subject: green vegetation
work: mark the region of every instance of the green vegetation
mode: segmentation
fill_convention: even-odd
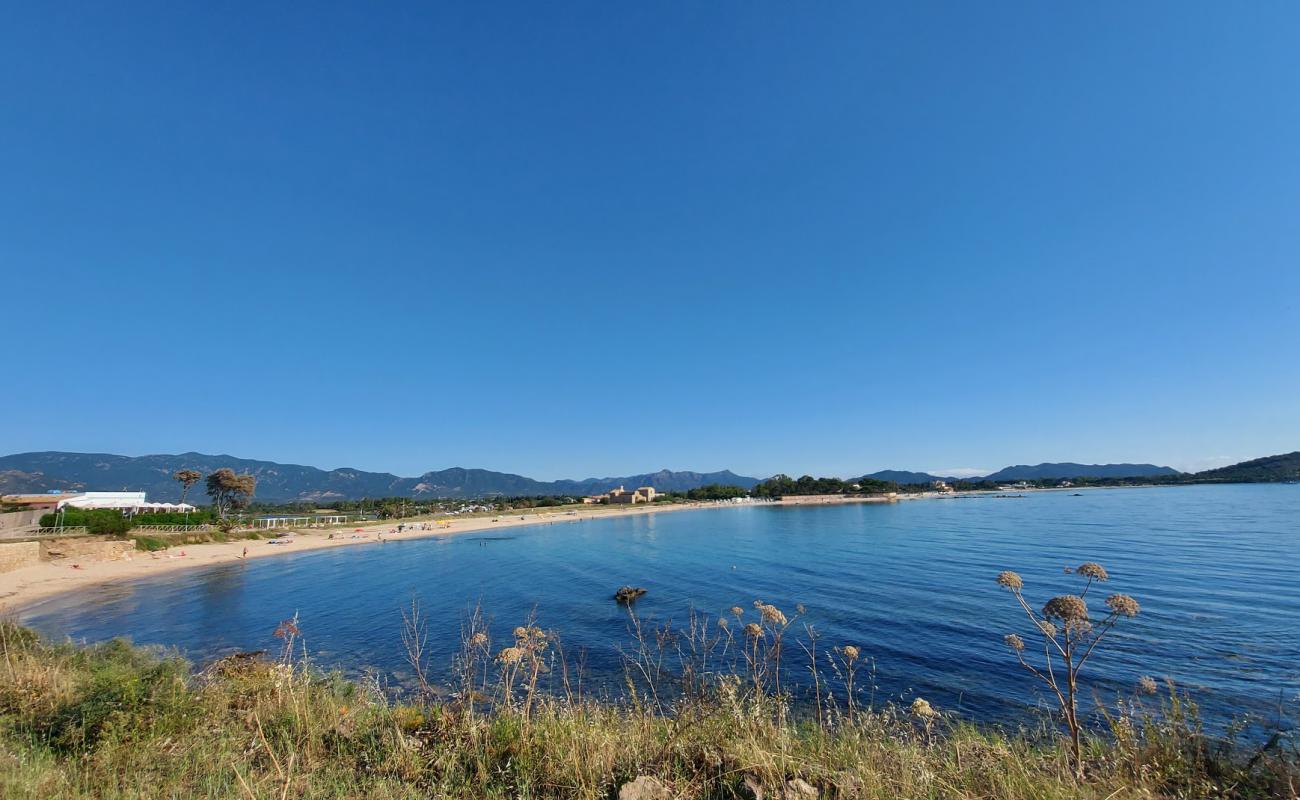
[[[684,629],[645,629],[630,616],[640,646],[626,654],[628,699],[614,704],[587,697],[557,635],[526,622],[503,643],[492,643],[478,614],[466,620],[455,693],[443,701],[425,678],[428,625],[415,604],[405,617],[404,639],[419,688],[401,699],[314,669],[302,659],[297,619],[279,625],[283,648],[277,659],[236,654],[195,674],[177,657],[116,641],[92,647],[50,643],[11,623],[0,622],[0,793],[7,799],[102,798],[609,798],[636,776],[650,776],[684,798],[768,797],[803,798],[953,798],[1133,800],[1156,797],[1283,798],[1300,780],[1296,759],[1276,743],[1252,751],[1204,737],[1192,706],[1171,690],[1165,701],[1136,695],[1112,711],[1109,728],[1082,734],[1080,779],[1067,742],[1048,727],[1010,732],[974,726],[917,697],[909,707],[873,708],[854,701],[855,693],[819,692],[815,708],[795,709],[780,680],[782,652],[794,649],[795,619],[758,602],[750,612],[736,607],[729,623],[695,619]],[[811,639],[816,679],[838,676],[852,686],[866,659],[856,646],[820,647]]]
[[[278,533],[264,530],[223,531],[219,528],[215,530],[205,530],[170,533],[155,533],[134,535],[129,537],[136,542],[137,549],[143,551],[158,551],[178,546],[211,542],[223,542],[235,540],[256,540],[266,537],[274,538]]]
[[[66,508],[60,512],[43,514],[40,520],[40,526],[49,528],[64,527],[85,527],[89,533],[119,536],[126,533],[132,526],[132,520],[117,510],[109,509],[97,509],[93,510],[72,508]]]
[[[708,484],[685,492],[684,497],[692,501],[715,501],[746,497],[749,493],[743,488],[738,486],[715,484]]]
[[[897,484],[864,477],[851,481],[828,477],[816,478],[806,475],[796,480],[782,474],[758,483],[752,492],[753,496],[765,498],[778,498],[788,495],[834,495],[839,494],[850,495],[887,493],[898,490]]]
[[[141,514],[129,517],[114,509],[98,509],[94,510],[67,508],[63,512],[43,514],[39,523],[44,527],[86,527],[89,533],[119,536],[140,525],[197,525],[211,523],[216,516],[211,511],[201,510],[188,514],[176,512]]]
[[[1230,482],[1265,482],[1300,481],[1300,451],[1290,453],[1260,458],[1221,468],[1197,473],[1194,477],[1199,481]]]

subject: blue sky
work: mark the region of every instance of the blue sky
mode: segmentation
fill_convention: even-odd
[[[13,4],[0,23],[0,255],[6,388],[0,395],[0,452],[59,449],[135,454],[189,450],[411,474],[457,464],[553,478],[683,469],[854,475],[880,468],[975,470],[1050,460],[1151,461],[1190,469],[1300,448],[1300,8],[1295,3],[930,3],[591,3],[551,4]]]

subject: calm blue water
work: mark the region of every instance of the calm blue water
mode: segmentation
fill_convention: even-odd
[[[822,646],[855,643],[876,662],[876,702],[923,696],[942,707],[986,719],[1014,719],[1041,699],[1000,642],[1004,632],[1025,632],[1024,617],[992,579],[1002,568],[1018,570],[1035,605],[1075,585],[1061,568],[1094,559],[1109,568],[1112,582],[1102,589],[1133,594],[1144,613],[1115,631],[1111,647],[1090,661],[1089,672],[1107,690],[1130,690],[1138,676],[1171,677],[1195,696],[1211,719],[1249,712],[1273,717],[1281,699],[1294,714],[1300,697],[1300,485],[1263,485],[1100,490],[1030,494],[1022,499],[984,497],[815,508],[738,507],[564,524],[281,556],[92,589],[26,609],[22,620],[49,634],[93,641],[124,635],[137,642],[174,645],[199,662],[238,649],[277,648],[276,623],[299,612],[309,651],[317,662],[355,672],[370,668],[396,684],[406,680],[399,611],[417,593],[433,622],[434,662],[448,666],[468,608],[481,601],[499,643],[535,609],[542,627],[559,631],[570,654],[585,647],[591,683],[616,683],[620,670],[616,646],[628,640],[627,618],[610,599],[614,588],[628,582],[650,589],[636,607],[642,618],[683,622],[692,608],[716,615],[759,598],[792,613],[798,602],[822,636]]]

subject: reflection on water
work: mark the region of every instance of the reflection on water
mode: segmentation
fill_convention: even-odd
[[[177,645],[199,661],[237,650],[276,649],[271,633],[279,621],[299,612],[308,648],[317,662],[356,672],[371,668],[396,684],[404,676],[399,610],[418,594],[432,624],[431,652],[435,665],[449,667],[466,611],[481,601],[499,643],[534,610],[542,626],[559,631],[569,653],[584,652],[589,684],[617,688],[622,680],[618,647],[628,641],[628,619],[610,596],[623,583],[649,589],[635,609],[646,621],[682,623],[692,608],[714,617],[759,598],[791,612],[801,602],[824,647],[855,643],[874,662],[877,700],[923,696],[944,707],[984,717],[1011,718],[1040,700],[1001,644],[1003,633],[1022,630],[1022,617],[992,579],[1002,569],[1016,569],[1026,580],[1026,595],[1037,604],[1073,586],[1061,567],[1095,559],[1111,570],[1112,588],[1138,597],[1144,613],[1115,632],[1112,647],[1089,663],[1104,692],[1128,691],[1140,675],[1168,676],[1194,691],[1211,716],[1246,711],[1275,714],[1279,695],[1293,705],[1300,692],[1300,487],[1272,485],[1033,493],[1023,498],[987,498],[799,508],[739,507],[539,526],[507,535],[401,541],[260,559],[91,589],[30,608],[23,619],[49,633],[93,641],[123,634],[141,642]]]

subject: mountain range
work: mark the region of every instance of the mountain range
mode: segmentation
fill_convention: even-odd
[[[144,490],[152,500],[179,500],[180,487],[170,476],[179,469],[194,469],[206,474],[224,467],[258,477],[256,499],[267,502],[328,502],[334,500],[389,497],[436,498],[465,498],[489,496],[584,495],[603,493],[617,486],[651,486],[660,491],[685,491],[712,483],[752,488],[761,480],[736,474],[728,470],[707,473],[663,470],[654,473],[575,480],[540,481],[516,474],[458,467],[427,472],[415,478],[348,468],[325,470],[314,467],[191,452],[177,455],[130,456],[49,451],[0,456],[0,494],[39,493],[55,490]],[[1144,478],[1201,481],[1242,482],[1300,480],[1300,451],[1192,474],[1153,464],[1113,464],[1087,465],[1068,462],[1010,466],[974,480],[1002,481],[1086,478]],[[922,484],[955,478],[914,471],[882,470],[862,477],[902,484]],[[202,487],[196,487],[189,499],[203,502]]]
[[[518,475],[479,469],[453,468],[428,472],[413,478],[348,468],[325,470],[314,467],[191,452],[177,455],[128,456],[63,452],[31,452],[0,457],[0,494],[43,492],[54,490],[145,491],[151,500],[178,501],[181,486],[170,476],[179,469],[194,469],[205,474],[226,467],[258,477],[256,500],[270,502],[312,501],[325,502],[333,500],[404,496],[416,498],[462,498],[487,496],[582,495],[601,493],[621,485],[630,487],[651,486],[660,491],[682,491],[716,483],[752,488],[760,479],[737,475],[729,471],[706,473],[664,470],[639,475],[544,482]],[[202,501],[202,487],[195,487],[189,498]]]
[[[972,476],[961,479],[924,473],[894,470],[883,470],[862,477],[895,482],[901,484],[915,484],[928,483],[938,480],[950,481],[961,480],[1002,482],[1007,481],[1080,478],[1133,478],[1182,475],[1180,471],[1167,466],[1159,466],[1152,464],[1132,464],[1128,463],[1089,465],[1067,462],[1009,466],[984,476]]]

